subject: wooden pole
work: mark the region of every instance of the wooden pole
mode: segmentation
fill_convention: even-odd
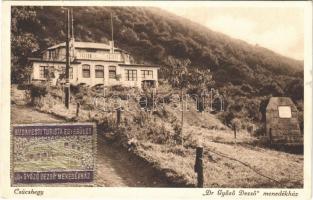
[[[113,27],[113,16],[111,12],[110,16],[111,24],[111,35],[112,43],[114,41],[114,37],[113,32],[114,32]]]
[[[210,104],[211,108],[211,111],[213,111],[213,90],[215,89],[211,88],[210,94],[211,94]]]
[[[70,11],[68,8],[67,13],[67,18],[66,27],[67,31],[66,44],[66,66],[65,75],[66,79],[65,90],[65,106],[67,109],[69,108],[70,92],[69,76],[70,60],[69,49],[70,31],[70,24],[69,26],[70,20]]]
[[[234,137],[236,140],[236,125],[234,125]]]
[[[202,188],[203,188],[204,179],[203,174],[203,147],[197,147],[196,150],[196,158],[195,163],[194,170],[197,174],[197,187]]]
[[[120,123],[121,119],[121,108],[117,108],[119,109],[116,109],[117,117],[117,127]]]
[[[272,145],[272,129],[270,127],[269,131],[269,135],[270,145]]]
[[[80,104],[81,103],[77,103],[76,112],[76,117],[78,117],[79,116]]]
[[[75,59],[75,44],[74,29],[74,21],[73,10],[72,7],[70,11],[71,13],[71,23],[70,38],[71,36],[70,41],[70,56],[71,60],[70,61]]]
[[[71,36],[74,41],[74,20],[73,13],[73,9],[71,9]]]
[[[183,147],[183,131],[184,117],[184,107],[183,103],[184,105],[183,98],[183,90],[181,87],[181,110],[182,108],[181,113],[181,139],[182,149]]]

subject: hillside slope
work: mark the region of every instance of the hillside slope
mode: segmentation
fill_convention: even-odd
[[[196,145],[202,145],[204,149],[203,163],[204,181],[204,187],[214,187],[273,188],[303,188],[303,155],[294,155],[257,146],[258,139],[243,131],[237,132],[236,139],[231,131],[209,114],[194,112],[194,108],[185,114],[184,132],[179,131],[180,117],[179,112],[171,102],[164,107],[158,107],[155,113],[140,112],[139,103],[131,97],[130,105],[133,111],[129,113],[126,109],[122,114],[121,123],[117,126],[115,112],[103,112],[96,107],[92,106],[93,98],[98,93],[85,89],[86,94],[80,108],[79,116],[76,116],[76,107],[75,102],[71,102],[69,110],[62,103],[62,88],[54,88],[50,87],[48,95],[34,98],[38,100],[34,107],[26,109],[21,106],[13,106],[12,120],[22,119],[18,112],[28,112],[40,114],[43,120],[50,118],[53,122],[55,118],[41,112],[49,113],[69,121],[89,122],[91,121],[97,123],[98,143],[97,161],[98,169],[97,183],[102,186],[125,186],[121,179],[132,186],[157,186],[152,180],[156,180],[164,175],[166,179],[180,185],[191,186],[196,184],[196,176],[194,172]],[[112,146],[133,153],[131,161],[124,165],[125,159],[119,156],[118,151],[114,152]],[[144,170],[138,171],[131,163],[138,158],[152,165],[143,166]],[[21,101],[20,95],[23,91],[18,91],[17,87],[12,87],[12,103],[17,103]],[[149,166],[159,171],[152,178],[149,174]],[[137,171],[143,173],[145,178],[136,178],[131,175],[138,176]],[[107,174],[107,170],[113,167],[117,173]],[[108,142],[113,145],[106,149],[104,141]],[[119,171],[123,176],[118,178]],[[79,97],[74,94],[73,99]],[[183,146],[180,142],[183,137]],[[123,96],[123,91],[118,94]],[[127,102],[122,100],[122,105]],[[127,167],[128,173],[124,173]],[[25,119],[19,122],[24,123]],[[137,180],[136,183],[130,180]]]
[[[236,113],[235,117],[246,118],[253,121],[261,120],[260,112],[264,111],[264,106],[270,96],[289,96],[296,102],[301,113],[303,98],[303,62],[282,56],[274,52],[259,46],[254,46],[240,40],[233,39],[223,34],[212,31],[205,27],[156,8],[148,7],[74,7],[75,29],[75,36],[77,41],[107,42],[111,36],[110,19],[110,12],[114,17],[114,39],[117,46],[130,52],[137,62],[159,64],[163,67],[160,71],[160,78],[168,79],[163,69],[168,56],[191,60],[191,67],[211,70],[215,83],[214,87],[222,91],[225,98],[226,111]],[[12,7],[12,81],[17,82],[26,78],[27,56],[34,56],[33,50],[43,49],[49,46],[65,40],[65,12],[59,7]],[[241,106],[236,105],[232,107],[235,102]],[[224,120],[230,117],[224,116]]]

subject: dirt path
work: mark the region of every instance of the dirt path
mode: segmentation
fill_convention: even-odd
[[[139,161],[136,157],[131,155],[124,150],[120,150],[107,143],[98,135],[98,140],[97,150],[98,148],[97,165],[98,169],[97,170],[98,175],[97,184],[100,186],[118,186],[141,187],[170,187],[171,185],[165,180],[159,178],[157,172],[145,163]],[[101,175],[106,173],[106,176]]]
[[[136,158],[125,151],[108,144],[102,137],[98,135],[97,139],[97,178],[96,182],[97,186],[116,187],[171,187],[172,185],[165,180],[158,177],[157,172],[149,166],[144,163]],[[14,105],[12,105],[11,110],[11,123],[40,123],[47,122],[51,123],[64,122],[64,119],[57,118],[51,115],[39,112],[29,107]]]
[[[51,123],[55,123],[65,121],[63,120],[55,117],[51,115],[39,112],[35,110],[30,107],[23,106],[19,105],[12,105],[11,108],[11,123],[22,123],[26,124],[31,123],[43,123],[47,122]]]

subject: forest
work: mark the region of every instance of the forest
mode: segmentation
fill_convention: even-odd
[[[157,64],[161,66],[159,74],[161,82],[169,79],[167,71],[167,60],[169,56],[179,59],[190,59],[188,67],[191,72],[198,70],[210,70],[213,80],[207,87],[218,89],[225,99],[225,112],[219,114],[220,119],[227,124],[234,118],[238,118],[244,121],[258,124],[264,121],[264,115],[269,96],[290,96],[298,107],[300,124],[303,124],[303,62],[280,55],[270,50],[257,45],[251,45],[245,42],[211,30],[201,25],[157,8],[149,7],[73,7],[74,15],[75,41],[106,42],[111,38],[110,16],[112,13],[114,28],[114,41],[118,47],[127,51],[133,56],[136,62]],[[57,43],[64,42],[66,37],[65,21],[65,9],[60,7],[22,7],[14,6],[11,10],[11,83],[20,83],[25,80],[30,69],[26,58],[39,56],[39,51]]]

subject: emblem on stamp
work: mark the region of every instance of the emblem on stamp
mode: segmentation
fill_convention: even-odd
[[[94,123],[75,123],[63,124],[37,124],[13,125],[11,137],[12,142],[11,145],[12,154],[11,161],[11,181],[12,185],[65,184],[69,183],[74,184],[92,184],[95,178],[95,161],[96,139],[96,129]]]

